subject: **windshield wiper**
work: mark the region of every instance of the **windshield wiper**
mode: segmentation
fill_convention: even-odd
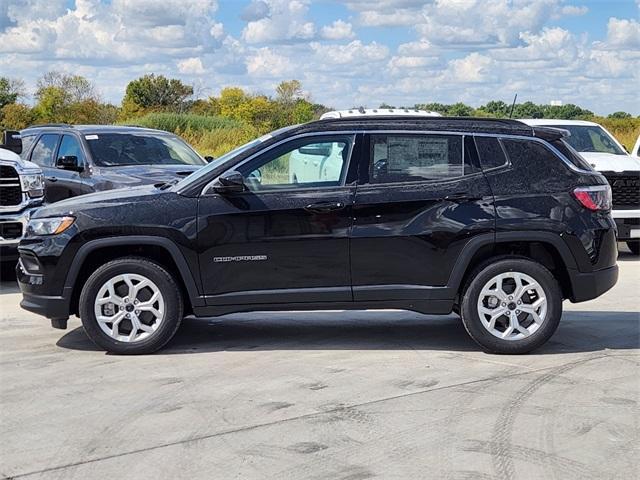
[[[177,178],[167,182],[163,182],[153,185],[160,190],[165,190],[175,185],[181,180]]]

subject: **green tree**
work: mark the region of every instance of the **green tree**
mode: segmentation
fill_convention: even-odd
[[[27,105],[19,103],[8,103],[0,111],[1,124],[4,129],[20,130],[25,128],[35,122],[36,117],[32,109]]]
[[[0,77],[0,109],[9,104],[17,103],[17,100],[25,96],[24,82],[22,80],[12,79],[5,77]]]
[[[508,117],[511,107],[503,101],[499,100],[497,101],[491,101],[487,102],[487,104],[480,107],[477,109],[486,113],[491,116],[500,118],[503,117]]]
[[[521,104],[516,104],[514,109],[513,118],[544,118],[544,110],[541,106],[529,101]]]
[[[300,99],[304,97],[301,81],[295,80],[285,81],[281,82],[276,88],[276,100],[282,104],[290,106],[296,103]]]
[[[474,113],[474,109],[471,107],[461,102],[457,102],[449,107],[447,114],[451,116],[462,117],[472,116]]]
[[[127,86],[125,95],[123,99],[123,105],[124,115],[133,114],[138,114],[150,111],[180,111],[184,109],[186,101],[193,93],[193,87],[185,84],[180,80],[167,78],[162,75],[149,74],[130,82]]]
[[[621,119],[632,118],[632,115],[626,112],[622,111],[618,111],[608,115],[607,118],[614,119]]]

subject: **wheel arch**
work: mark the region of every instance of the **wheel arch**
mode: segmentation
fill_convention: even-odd
[[[78,250],[73,263],[66,277],[64,291],[70,295],[70,313],[78,314],[79,307],[79,299],[82,288],[86,280],[97,267],[108,261],[123,257],[134,256],[143,257],[154,261],[166,268],[174,276],[182,291],[185,302],[185,313],[190,313],[193,307],[201,306],[202,302],[196,280],[179,248],[170,240],[162,237],[140,236],[123,236],[92,240],[86,243]]]

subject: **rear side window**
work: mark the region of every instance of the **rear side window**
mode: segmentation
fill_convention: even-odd
[[[476,145],[480,159],[481,165],[484,170],[501,167],[507,163],[507,158],[500,142],[496,137],[489,137],[477,136],[475,139]]]
[[[27,159],[28,155],[30,151],[34,141],[35,141],[36,137],[35,135],[21,135],[22,145],[22,150],[21,155],[20,155],[23,160]]]
[[[556,162],[561,162],[561,159],[556,156],[552,151],[539,142],[528,140],[518,140],[503,138],[502,137],[501,142],[509,158],[513,163],[524,162],[535,163]]]
[[[51,167],[53,164],[53,158],[59,136],[54,134],[46,134],[41,136],[35,146],[31,156],[31,161],[42,167]]]
[[[372,135],[370,143],[370,158],[369,173],[370,183],[380,184],[385,183],[398,183],[445,179],[463,176],[465,172],[463,161],[463,137],[455,135]]]
[[[566,141],[562,139],[558,139],[551,142],[552,145],[569,160],[572,164],[581,169],[591,171],[593,169],[589,163],[572,147]]]

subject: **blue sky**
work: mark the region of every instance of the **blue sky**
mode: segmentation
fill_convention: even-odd
[[[621,109],[640,115],[637,87],[640,83],[640,0],[160,0],[0,0],[0,75],[21,78],[33,89],[38,77],[50,69],[81,74],[93,81],[105,99],[119,104],[128,80],[153,72],[179,78],[195,86],[198,96],[216,95],[224,86],[237,85],[256,93],[272,94],[278,82],[297,77],[313,100],[341,109],[360,105],[374,107],[383,102],[407,106],[434,101],[449,103],[460,101],[477,106],[491,99],[511,100],[516,91],[521,101],[576,103],[603,115]]]

